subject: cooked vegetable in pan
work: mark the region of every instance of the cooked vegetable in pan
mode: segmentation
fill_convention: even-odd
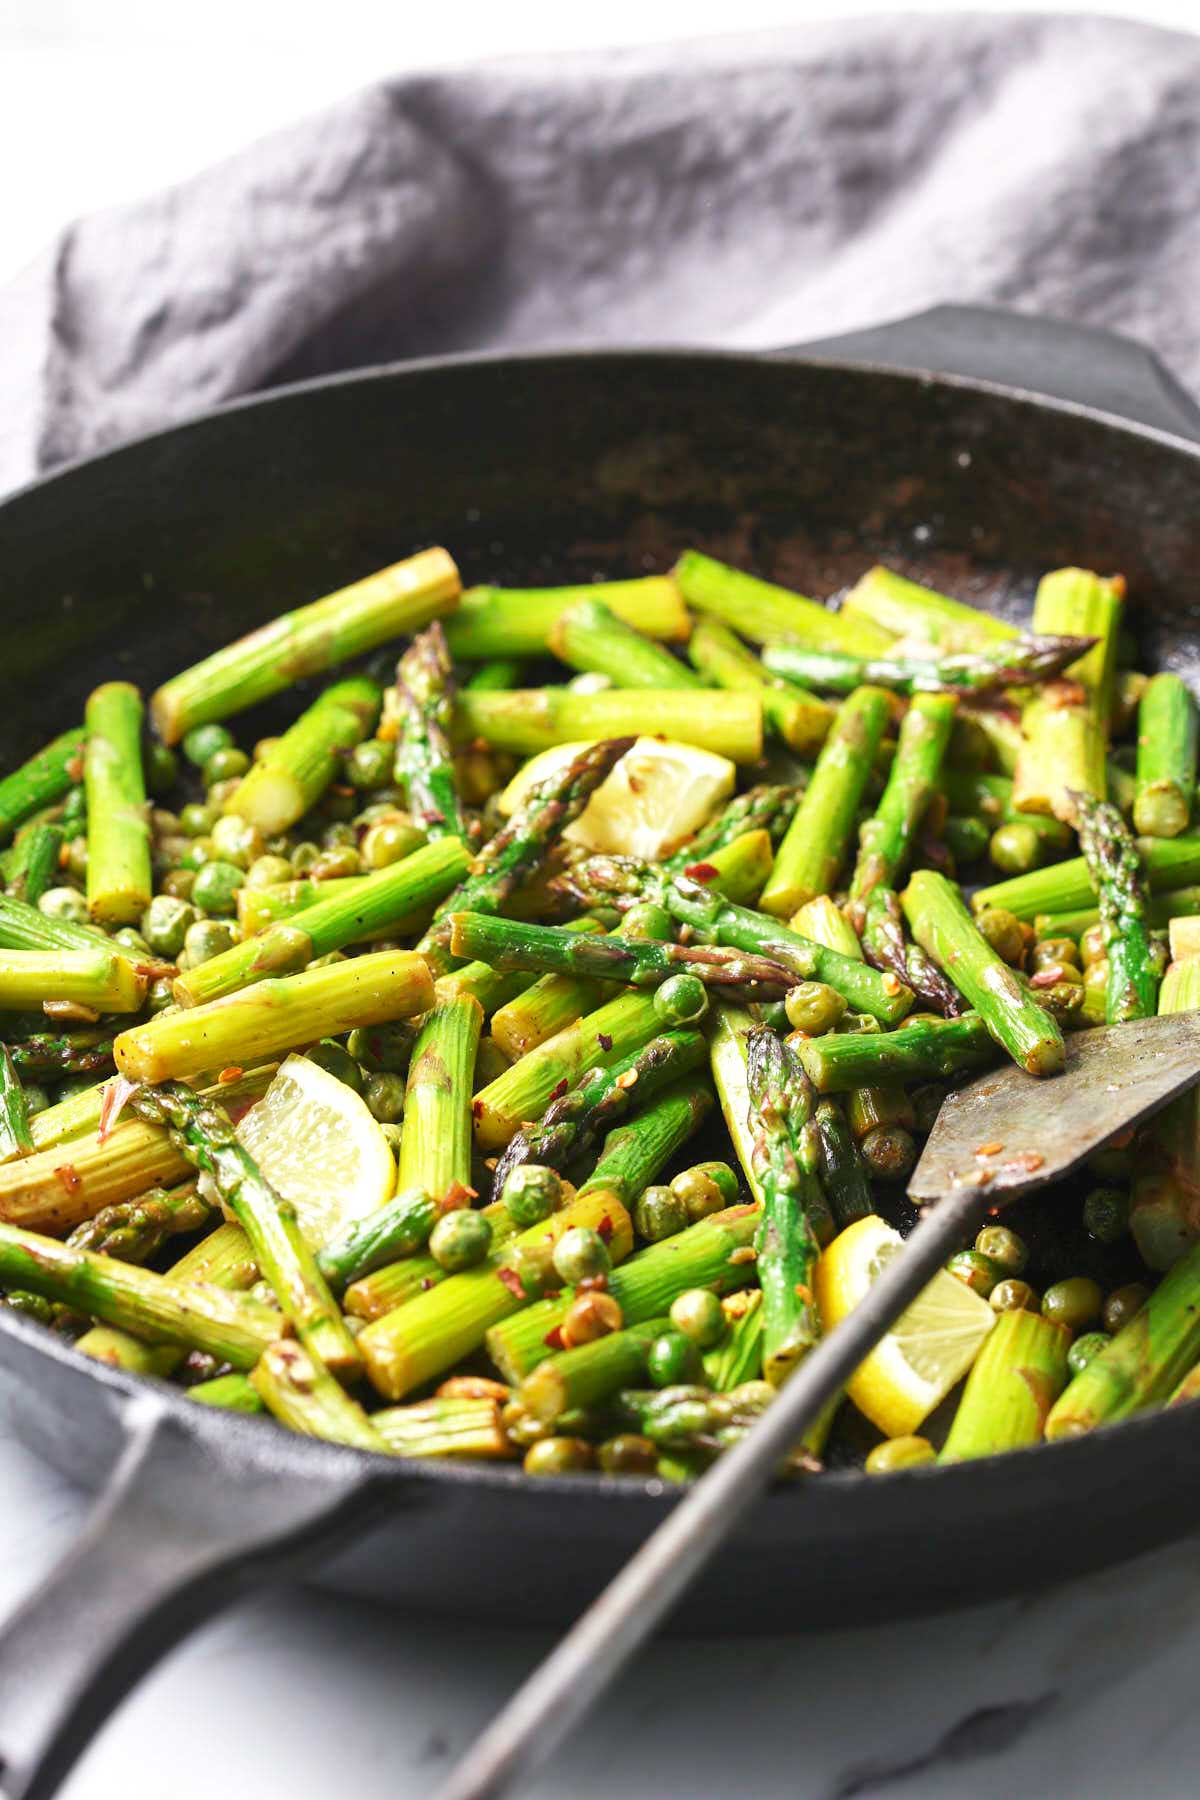
[[[947,1092],[1007,1058],[1050,1084],[1064,1065],[1066,1032],[1200,1006],[1200,832],[1192,833],[1198,736],[1195,700],[1178,676],[1129,670],[1120,576],[1051,570],[1020,629],[880,568],[866,572],[838,611],[690,551],[671,573],[573,588],[462,590],[452,558],[436,548],[284,615],[144,696],[127,681],[102,685],[48,745],[0,782],[0,1295],[91,1357],[180,1385],[192,1400],[384,1455],[522,1460],[528,1473],[690,1478],[743,1435],[819,1339],[859,1304],[914,1222],[904,1186]],[[1189,1093],[1093,1162],[1088,1192],[1068,1185],[1017,1205],[939,1271],[788,1460],[792,1471],[857,1461],[871,1474],[1027,1447],[1200,1395],[1200,1096]]]

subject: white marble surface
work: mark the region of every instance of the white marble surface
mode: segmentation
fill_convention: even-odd
[[[1195,1794],[1200,1738],[1194,1671],[1200,1651],[1200,1541],[1200,1535],[1107,1574],[1038,1596],[875,1631],[661,1643],[642,1657],[574,1741],[527,1791],[532,1800],[676,1800],[838,1800],[886,1794],[892,1800],[1007,1800],[1007,1796],[1149,1796],[1156,1800]],[[551,1640],[544,1632],[410,1623],[400,1615],[311,1592],[287,1590],[241,1605],[176,1652],[115,1717],[63,1789],[65,1800],[270,1800],[344,1793],[356,1800],[419,1800]],[[84,1515],[86,1500],[0,1434],[0,1494],[3,1498],[0,1617],[6,1616],[68,1541]],[[986,1585],[987,1545],[980,1543],[980,1587]]]

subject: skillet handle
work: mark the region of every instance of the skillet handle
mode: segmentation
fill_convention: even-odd
[[[0,1793],[8,1800],[48,1800],[102,1724],[146,1671],[194,1627],[255,1585],[293,1572],[362,1523],[382,1498],[366,1459],[345,1451],[334,1457],[326,1480],[291,1477],[268,1426],[260,1462],[235,1467],[218,1463],[204,1433],[192,1433],[151,1393],[128,1403],[125,1447],[80,1539],[0,1632]]]
[[[776,352],[991,381],[1097,410],[1196,441],[1200,439],[1200,406],[1154,353],[1131,338],[1093,327],[991,307],[943,305],[895,321]]]

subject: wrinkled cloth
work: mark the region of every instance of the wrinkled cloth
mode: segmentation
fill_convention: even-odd
[[[23,275],[0,290],[0,487],[251,390],[338,368],[456,350],[660,343],[771,347],[827,336],[946,300],[986,301],[1123,330],[1154,346],[1184,382],[1200,389],[1200,38],[1108,19],[968,16],[885,18],[580,58],[520,60],[382,82],[165,193],[73,223]]]

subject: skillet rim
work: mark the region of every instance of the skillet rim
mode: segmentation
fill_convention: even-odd
[[[1152,444],[1200,466],[1200,442],[1081,402],[1053,397],[1013,383],[897,365],[883,357],[866,360],[806,353],[804,346],[755,350],[666,344],[473,351],[389,362],[336,371],[226,400],[176,421],[57,465],[0,496],[0,528],[9,506],[87,470],[246,412],[303,400],[326,390],[478,368],[526,369],[558,364],[626,362],[803,366],[851,377],[899,379],[920,388],[944,388],[991,397],[1030,412],[1061,414]],[[588,1472],[568,1477],[527,1477],[519,1464],[394,1457],[303,1437],[275,1424],[268,1439],[261,1434],[262,1418],[220,1412],[188,1401],[185,1390],[153,1377],[134,1375],[84,1356],[45,1326],[0,1307],[0,1340],[9,1335],[37,1356],[93,1380],[121,1402],[122,1416],[149,1395],[190,1434],[237,1450],[240,1462],[295,1461],[301,1473],[336,1458],[341,1469],[356,1465],[377,1481],[442,1484],[502,1492],[572,1495],[582,1490],[619,1496],[664,1510],[690,1485]],[[895,1492],[895,1485],[957,1480],[965,1497],[968,1481],[987,1476],[996,1463],[1028,1470],[1034,1457],[1058,1452],[1057,1468],[1068,1468],[1067,1455],[1082,1469],[1087,1459],[1156,1429],[1162,1442],[1174,1431],[1183,1443],[1190,1409],[1184,1406],[1175,1422],[1166,1410],[1149,1411],[1089,1434],[959,1463],[932,1463],[892,1472],[883,1483],[856,1468],[828,1470],[801,1488],[806,1497],[827,1492],[833,1501],[861,1491]],[[774,1483],[761,1502],[774,1510],[796,1505],[796,1484]]]

